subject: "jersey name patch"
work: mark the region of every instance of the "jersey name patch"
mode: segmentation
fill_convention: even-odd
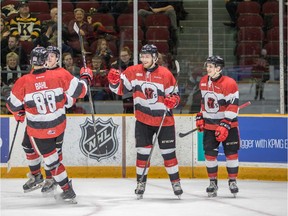
[[[48,89],[47,84],[46,86],[46,82],[37,82],[39,83],[35,83],[35,86],[36,90],[47,89]]]

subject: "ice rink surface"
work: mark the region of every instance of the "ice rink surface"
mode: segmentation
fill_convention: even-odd
[[[144,199],[138,201],[134,192],[136,185],[135,179],[75,179],[72,180],[77,197],[78,204],[62,203],[56,202],[52,194],[46,197],[42,195],[40,189],[29,193],[23,193],[22,186],[26,181],[26,179],[0,179],[1,185],[1,206],[0,215],[5,216],[68,216],[157,216],[219,216],[287,216],[287,182],[238,180],[239,193],[235,199],[228,189],[228,185],[227,180],[219,180],[218,184],[219,188],[217,197],[209,199],[205,191],[208,184],[208,179],[183,179],[181,182],[184,192],[180,201],[173,193],[172,188],[168,179],[148,179]],[[57,187],[57,194],[61,190]]]

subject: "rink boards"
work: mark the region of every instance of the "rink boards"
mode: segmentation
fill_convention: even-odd
[[[69,176],[86,178],[90,177],[135,177],[135,173],[136,155],[134,133],[135,119],[133,115],[95,115],[97,136],[95,136],[91,115],[68,115],[63,147],[63,162],[67,169]],[[241,115],[239,119],[241,142],[241,149],[239,153],[240,168],[239,173],[239,178],[246,179],[281,180],[287,181],[287,151],[288,147],[287,128],[287,115],[268,115],[270,116]],[[185,133],[195,128],[195,115],[175,115],[176,127],[176,141],[177,145],[176,152],[180,169],[180,174],[181,178],[207,178],[204,160],[202,137],[202,133],[195,132],[184,137],[179,137],[179,133]],[[16,126],[15,120],[10,116],[1,116],[1,140],[0,144],[1,150],[1,177],[25,177],[28,170],[25,155],[21,145],[26,124],[24,123],[20,124],[17,133],[11,157],[10,163],[12,168],[8,174],[6,170],[8,156]],[[151,167],[149,171],[149,177],[162,178],[168,177],[163,166],[163,160],[157,145],[153,153],[151,161]],[[222,147],[220,147],[219,156],[219,178],[227,178],[225,163],[225,158]]]

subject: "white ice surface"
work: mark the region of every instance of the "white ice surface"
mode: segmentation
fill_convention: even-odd
[[[39,190],[24,194],[22,190],[22,186],[26,181],[26,179],[0,179],[1,191],[1,205],[0,216],[7,216],[75,216],[159,216],[238,216],[287,216],[287,182],[256,181],[238,180],[239,192],[238,196],[234,199],[228,188],[227,180],[219,180],[218,184],[219,188],[217,197],[213,198],[208,198],[205,191],[208,184],[208,179],[182,179],[181,183],[184,191],[180,201],[173,193],[172,188],[168,179],[148,179],[144,199],[138,201],[134,192],[136,186],[135,179],[117,179],[72,179],[74,189],[77,195],[78,204],[57,203],[52,195],[44,197]],[[60,193],[59,187],[56,193]]]

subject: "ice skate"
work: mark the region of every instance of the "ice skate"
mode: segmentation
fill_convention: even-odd
[[[175,195],[178,196],[179,199],[181,199],[181,195],[183,194],[183,191],[181,187],[180,181],[176,182],[172,182],[172,187]]]
[[[36,189],[40,189],[43,185],[43,181],[44,181],[43,177],[41,173],[34,175],[30,173],[28,173],[27,176],[29,179],[23,186],[24,193],[30,192],[36,190]]]
[[[210,179],[210,184],[206,189],[207,194],[208,192],[208,197],[216,197],[217,195],[218,186],[217,185],[217,179]]]
[[[236,180],[231,180],[231,178],[228,182],[229,186],[229,188],[234,197],[236,197],[236,196],[239,191],[239,189],[238,189]]]
[[[139,199],[143,199],[143,195],[145,190],[146,184],[146,182],[138,182],[137,184],[137,188],[135,189],[135,193],[137,196],[138,201]]]
[[[77,204],[77,202],[75,198],[76,198],[76,195],[73,189],[71,180],[67,183],[69,184],[69,188],[61,193],[62,194],[56,195],[54,197],[55,199],[61,201],[67,202],[68,203]]]
[[[52,178],[50,179],[46,179],[44,184],[41,190],[41,191],[43,194],[47,194],[55,190],[57,186],[57,185],[56,181]]]

